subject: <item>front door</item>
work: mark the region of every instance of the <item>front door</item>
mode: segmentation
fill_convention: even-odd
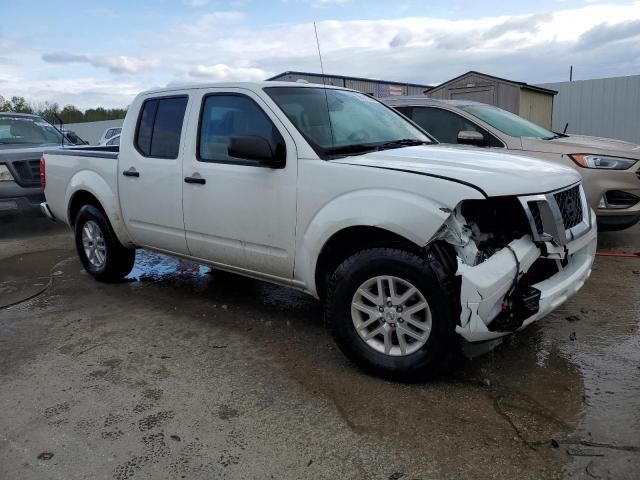
[[[130,138],[123,138],[119,160],[118,180],[121,209],[129,233],[136,244],[183,254],[187,254],[182,207],[182,181],[181,141],[188,99],[186,95],[175,96],[149,97],[143,101],[135,132],[129,134]],[[133,128],[123,130],[131,132]]]
[[[257,94],[241,88],[223,92],[213,89],[203,93],[201,99],[194,98],[194,105],[201,105],[200,115],[191,115],[192,121],[199,123],[189,130],[198,132],[197,141],[191,142],[185,152],[184,169],[185,181],[183,199],[187,243],[191,255],[236,269],[279,278],[292,278],[295,244],[297,152],[292,138],[274,113]],[[268,141],[272,150],[286,156],[286,164],[281,168],[269,168],[256,161],[235,157],[229,154],[230,138],[239,136],[262,137]]]

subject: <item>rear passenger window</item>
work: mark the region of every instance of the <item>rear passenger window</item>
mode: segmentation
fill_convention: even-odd
[[[140,115],[135,142],[136,149],[144,156],[158,158],[174,159],[178,157],[181,133],[188,97],[182,96],[180,97],[168,97],[148,100],[144,102]]]

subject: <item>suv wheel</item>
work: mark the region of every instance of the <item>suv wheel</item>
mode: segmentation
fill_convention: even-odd
[[[381,377],[403,381],[421,381],[436,377],[451,368],[459,351],[459,344],[455,329],[456,321],[455,314],[446,292],[442,290],[432,265],[435,259],[426,259],[406,251],[387,248],[373,248],[356,253],[344,261],[337,269],[330,282],[325,307],[337,343],[346,356],[366,372]]]
[[[99,281],[112,282],[120,281],[132,270],[135,260],[135,249],[126,248],[118,240],[108,220],[100,210],[92,205],[85,205],[79,210],[75,223],[75,243],[81,261],[86,271]]]

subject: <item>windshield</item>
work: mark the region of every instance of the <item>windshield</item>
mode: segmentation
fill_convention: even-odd
[[[40,117],[7,116],[3,115],[0,118],[0,145],[7,144],[43,145],[44,144],[58,144],[62,143],[62,134],[54,127]]]
[[[546,140],[556,138],[557,135],[550,131],[519,116],[496,107],[484,105],[466,105],[459,108],[473,115],[506,134],[515,137],[529,137],[540,138]]]
[[[351,91],[317,87],[268,87],[264,89],[314,149],[322,159],[338,155],[359,154],[368,151],[431,143],[431,139],[422,131],[393,110],[367,95]]]

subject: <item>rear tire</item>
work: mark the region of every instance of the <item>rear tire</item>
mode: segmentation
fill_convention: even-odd
[[[409,382],[418,382],[435,378],[450,370],[459,358],[460,342],[455,330],[457,322],[455,310],[450,298],[451,292],[444,291],[435,271],[442,271],[442,265],[433,265],[437,260],[433,258],[428,259],[403,250],[388,248],[372,248],[357,253],[346,259],[336,270],[329,283],[325,305],[325,313],[332,327],[333,336],[340,349],[350,360],[367,373],[387,379]]]
[[[108,220],[102,211],[93,205],[83,205],[77,214],[75,222],[75,242],[77,251],[85,270],[97,280],[105,282],[117,282],[123,280],[132,270],[135,260],[135,249],[127,248],[120,243]]]

